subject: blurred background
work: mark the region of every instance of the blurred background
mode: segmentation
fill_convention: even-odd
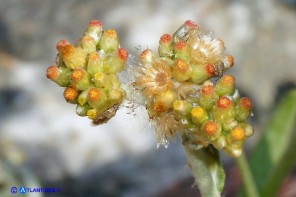
[[[121,108],[116,117],[103,126],[93,127],[88,119],[75,115],[75,106],[65,102],[62,94],[64,90],[45,78],[46,67],[54,64],[56,53],[55,44],[61,39],[68,39],[71,43],[81,37],[89,21],[93,19],[103,20],[106,29],[116,29],[120,35],[121,46],[131,51],[140,45],[143,50],[147,47],[157,51],[159,37],[165,33],[172,34],[184,21],[189,19],[197,22],[205,33],[213,30],[216,36],[224,40],[227,50],[235,59],[235,66],[230,72],[237,78],[237,85],[243,96],[248,96],[253,99],[255,107],[252,121],[255,126],[256,135],[247,141],[246,150],[250,151],[260,135],[260,130],[264,125],[272,108],[287,90],[296,86],[296,0],[254,0],[242,1],[225,0],[217,1],[209,0],[199,1],[165,0],[161,1],[153,0],[146,1],[128,0],[84,0],[61,1],[55,0],[0,0],[0,196],[11,196],[10,190],[11,186],[42,187],[61,187],[61,193],[36,194],[33,196],[120,196],[127,197],[198,196],[198,190],[193,186],[194,182],[186,165],[186,157],[179,140],[170,143],[169,148],[160,147],[156,150],[156,140],[147,120],[147,115],[144,109],[138,108],[135,116],[127,115],[128,109]],[[224,196],[235,196],[241,183],[238,169],[232,159],[222,153],[223,164],[226,168],[227,178]],[[283,186],[279,196],[296,196],[295,169]]]

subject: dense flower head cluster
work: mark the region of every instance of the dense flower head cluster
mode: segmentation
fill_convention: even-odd
[[[128,56],[128,52],[124,49],[120,47],[118,35],[115,30],[104,30],[102,21],[97,20],[92,20],[89,24],[83,36],[76,44],[72,45],[66,40],[59,41],[56,46],[58,54],[56,60],[55,65],[48,67],[46,74],[48,78],[60,86],[65,88],[64,93],[64,97],[67,102],[77,105],[76,112],[79,116],[87,116],[92,120],[94,124],[101,124],[106,122],[116,114],[116,112],[126,95],[125,91],[121,86],[121,82],[118,76],[118,73],[125,69]]]
[[[237,157],[241,154],[243,145],[246,139],[253,134],[253,127],[246,121],[251,114],[252,106],[252,102],[250,98],[240,96],[235,86],[235,78],[231,75],[224,75],[224,72],[229,69],[234,65],[234,57],[225,53],[225,48],[224,43],[220,38],[215,38],[210,34],[203,35],[199,29],[198,25],[188,19],[173,35],[165,34],[160,38],[159,45],[158,54],[149,49],[144,50],[141,54],[140,58],[141,62],[137,69],[135,82],[145,99],[145,103],[150,118],[155,125],[156,133],[159,143],[167,146],[170,138],[174,138],[177,133],[184,139],[197,146],[208,146],[210,143],[218,149],[224,149],[230,156]]]

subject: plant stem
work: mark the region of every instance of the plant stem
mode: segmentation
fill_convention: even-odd
[[[195,181],[198,186],[202,196],[205,197],[221,197],[221,193],[224,187],[225,177],[224,171],[222,166],[219,160],[219,153],[214,147],[210,146],[203,148],[198,149],[194,149],[188,145],[184,145],[185,150],[188,157],[188,162],[191,169],[192,173],[195,178]]]
[[[244,154],[243,152],[242,155],[238,158],[236,160],[240,170],[244,185],[244,187],[246,192],[246,196],[249,197],[259,197],[259,194],[256,186],[255,183],[254,179],[250,170],[248,163]]]

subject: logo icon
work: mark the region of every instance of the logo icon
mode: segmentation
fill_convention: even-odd
[[[21,194],[25,194],[26,192],[26,188],[24,187],[20,187],[19,191]]]
[[[17,187],[11,187],[11,192],[12,194],[16,194],[18,190]]]

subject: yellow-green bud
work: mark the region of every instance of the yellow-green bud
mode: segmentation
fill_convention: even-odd
[[[235,78],[231,75],[227,75],[223,76],[217,83],[216,86],[216,91],[219,95],[220,96],[229,95],[233,95],[233,94],[235,90]]]
[[[182,82],[186,81],[186,80],[190,79],[192,72],[192,71],[191,67],[189,63],[182,59],[178,59],[175,61],[175,65],[173,67],[173,76],[177,81]]]
[[[198,84],[201,84],[210,78],[214,76],[215,76],[215,71],[216,73],[214,66],[210,64],[205,65],[197,64],[196,65],[192,65],[192,72],[191,81]]]
[[[88,104],[92,107],[96,109],[101,109],[105,107],[107,103],[107,96],[105,92],[98,88],[91,88],[88,93]]]
[[[213,105],[217,100],[218,99],[218,95],[216,94],[215,89],[213,85],[206,85],[202,87],[199,97],[199,102],[200,106],[201,106],[207,110],[211,110]]]
[[[174,47],[175,59],[182,59],[189,60],[190,56],[189,48],[188,44],[184,41],[180,41],[176,43]]]
[[[161,57],[171,57],[173,54],[172,37],[172,36],[168,34],[165,34],[160,38],[158,51],[160,56]]]
[[[238,147],[229,145],[230,146],[228,146],[225,148],[224,149],[229,155],[236,158],[240,156],[242,153],[242,147]]]
[[[85,105],[88,101],[88,95],[89,89],[83,91],[79,94],[78,99],[78,104],[81,105]]]
[[[254,131],[254,130],[253,126],[248,123],[244,122],[246,123],[242,123],[240,124],[243,129],[244,129],[246,137],[249,137],[253,135]]]
[[[85,68],[86,66],[86,62],[87,54],[82,48],[78,47],[74,47],[74,46],[69,44],[61,48],[62,58],[66,66],[71,69],[81,68]]]
[[[218,149],[224,149],[222,148],[226,147],[227,143],[225,137],[223,135],[219,135],[221,136],[219,137],[214,141],[213,140],[213,145]]]
[[[119,41],[117,33],[115,30],[106,30],[103,34],[101,39],[100,42],[100,49],[104,50],[105,53],[109,53],[115,51],[117,51],[119,46]]]
[[[109,93],[109,107],[111,107],[115,104],[121,103],[123,100],[125,96],[125,91],[122,89],[112,89]]]
[[[178,113],[176,114],[185,115],[186,115],[190,113],[193,107],[192,104],[186,101],[182,100],[175,100],[173,106],[174,111]]]
[[[232,129],[236,126],[238,125],[238,121],[235,119],[230,119],[230,120],[222,122],[222,127],[224,131],[228,131]]]
[[[240,121],[244,121],[250,116],[252,108],[252,104],[253,106],[251,99],[246,97],[244,97],[238,100],[240,101],[237,102],[236,109],[236,118]]]
[[[89,74],[82,68],[78,68],[74,70],[71,75],[71,85],[79,90],[84,90],[88,89],[91,85],[90,78]]]
[[[103,64],[99,53],[95,52],[94,52],[90,54],[89,53],[89,57],[87,69],[88,73],[93,76],[94,75],[99,72],[102,72],[103,70]]]
[[[94,75],[93,82],[95,83],[96,87],[107,89],[109,89],[113,88],[113,83],[109,76],[109,75],[103,73],[103,72],[99,72]]]
[[[104,71],[108,74],[115,74],[122,71],[125,68],[128,56],[128,52],[124,49],[120,48],[116,54],[106,56],[103,61],[104,67]]]
[[[94,38],[90,36],[84,36],[81,41],[81,46],[84,51],[88,54],[92,53],[96,51],[96,42]]]
[[[191,117],[193,122],[198,125],[203,123],[209,119],[209,115],[206,110],[201,107],[194,107],[191,111]]]

